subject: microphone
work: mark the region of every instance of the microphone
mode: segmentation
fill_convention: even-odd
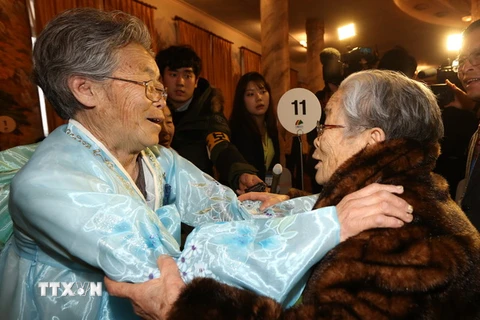
[[[282,174],[283,169],[281,164],[277,163],[278,164],[275,164],[272,170],[273,175],[272,176],[272,182],[270,192],[273,193],[278,193],[277,190],[281,174]]]

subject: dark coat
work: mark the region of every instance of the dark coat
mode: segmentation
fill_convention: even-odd
[[[202,171],[212,176],[214,175],[213,166],[215,165],[221,182],[235,189],[238,187],[238,180],[240,175],[244,173],[256,173],[255,168],[249,164],[242,156],[233,144],[230,143],[230,129],[227,121],[223,113],[223,98],[219,90],[210,86],[209,82],[205,79],[199,78],[198,84],[194,92],[192,100],[187,110],[180,112],[176,112],[173,107],[172,117],[175,127],[175,133],[172,142],[172,148],[176,150],[179,154],[193,163]]]
[[[233,288],[210,279],[200,278],[187,285],[172,309],[170,319],[306,319],[480,319],[480,236],[461,210],[450,197],[448,187],[444,179],[432,172],[439,150],[438,144],[425,144],[401,139],[388,141],[363,150],[340,167],[325,186],[314,208],[338,204],[343,197],[374,182],[403,185],[405,192],[400,196],[413,206],[414,221],[397,229],[376,229],[368,230],[346,240],[330,251],[314,268],[303,294],[302,304],[284,311],[279,304],[270,298],[259,296],[249,291]]]
[[[250,131],[244,126],[232,127],[232,142],[247,161],[257,169],[259,178],[265,181],[265,177],[267,170],[271,170],[275,164],[279,163],[280,153],[278,134],[272,137],[271,138],[273,143],[275,154],[269,167],[270,168],[265,168],[263,144],[261,136],[254,132]]]
[[[480,158],[478,158],[475,163],[470,175],[461,204],[463,209],[467,216],[475,227],[480,231]],[[475,141],[477,134],[480,134],[480,124],[479,122],[477,129],[470,142],[470,148],[475,148],[476,141]]]
[[[455,198],[458,183],[465,177],[465,168],[467,160],[467,154],[469,147],[469,141],[476,130],[478,126],[477,121],[471,112],[453,107],[446,107],[442,109],[442,120],[444,127],[444,136],[441,142],[441,154],[438,159],[434,171],[444,177],[447,181],[449,185],[452,198]],[[468,217],[468,212],[463,208],[466,213]],[[480,227],[478,224],[476,228]]]

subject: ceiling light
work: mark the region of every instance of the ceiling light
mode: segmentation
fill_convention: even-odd
[[[305,40],[300,40],[299,42],[302,47],[307,48],[307,41]]]
[[[466,15],[468,16],[464,16],[462,17],[462,21],[467,22],[471,22],[472,20],[472,16],[470,15]]]
[[[356,35],[355,28],[354,24],[352,23],[347,25],[346,25],[337,29],[338,30],[339,40],[347,39]]]
[[[460,49],[462,42],[462,34],[452,34],[454,35],[449,35],[447,38],[447,50],[450,51],[457,51]]]

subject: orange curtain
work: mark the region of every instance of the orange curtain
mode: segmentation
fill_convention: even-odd
[[[211,51],[211,43],[210,39],[211,35],[210,33],[191,24],[183,20],[177,18],[177,24],[178,28],[177,37],[177,43],[181,45],[190,45],[202,60],[202,70],[200,75],[206,79],[211,80],[213,75],[213,63]]]
[[[208,80],[212,86],[219,88],[222,92],[225,100],[224,107],[224,112],[227,119],[230,115],[232,110],[234,86],[232,58],[232,42],[219,37],[208,31],[194,25],[176,16],[178,29],[177,36],[177,44],[183,44],[190,45],[200,57],[202,61],[202,71],[200,75]]]
[[[225,102],[224,114],[228,119],[232,110],[234,86],[232,71],[232,43],[219,37],[212,35],[212,61],[215,65],[213,69],[213,77],[210,79],[213,85],[221,90],[224,96]]]
[[[298,71],[293,69],[290,69],[290,89],[298,87]]]
[[[103,9],[103,0],[58,0],[54,1],[48,0],[35,0],[35,19],[36,17],[35,26],[37,36],[43,29],[47,22],[60,13],[68,9],[79,7],[93,7],[99,9]]]
[[[49,0],[35,0],[35,12],[36,20],[35,24],[37,36],[42,31],[47,22],[60,13],[68,9],[80,7],[92,7],[108,11],[116,10],[120,10],[138,17],[147,25],[152,37],[152,45],[155,53],[157,49],[154,41],[156,33],[154,26],[154,11],[156,8],[150,5],[137,0],[57,0],[53,1]]]
[[[155,54],[158,50],[157,43],[157,34],[154,25],[154,13],[156,8],[150,5],[140,1],[136,0],[100,0],[104,2],[104,7],[105,11],[120,10],[135,16],[141,19],[146,25],[149,30],[152,40],[152,48]]]
[[[242,74],[244,74],[250,72],[257,72],[261,73],[262,72],[261,65],[261,55],[250,50],[244,47],[241,47],[240,50],[241,59],[242,63]]]

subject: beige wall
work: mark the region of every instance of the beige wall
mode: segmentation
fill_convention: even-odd
[[[2,14],[0,18],[0,130],[0,151],[19,145],[29,144],[37,141],[43,137],[38,97],[36,88],[30,80],[32,67],[31,52],[31,33],[28,18],[27,8],[22,0],[0,0],[0,6]]]

